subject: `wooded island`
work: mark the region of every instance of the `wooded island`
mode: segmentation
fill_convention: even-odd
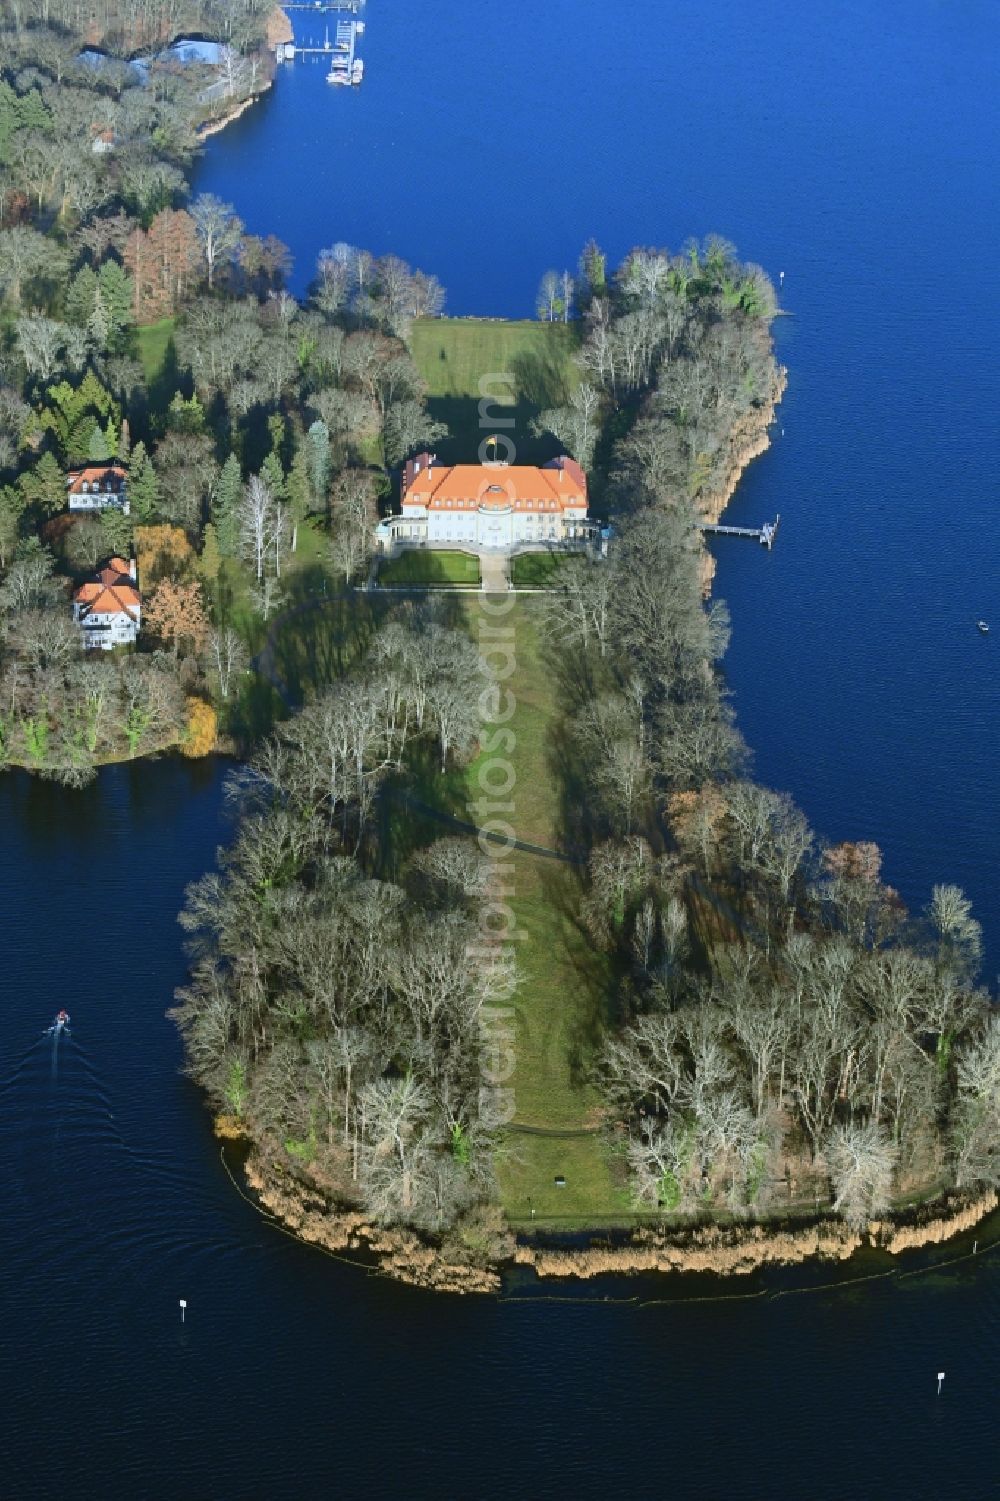
[[[533,323],[447,319],[435,277],[339,241],[321,254],[307,298],[290,296],[286,247],[248,234],[230,205],[189,193],[186,178],[219,76],[163,61],[134,76],[123,54],[193,30],[220,38],[234,98],[254,80],[263,14],[237,6],[90,14],[6,5],[0,87],[0,762],[78,785],[103,761],[167,749],[238,752],[239,834],[184,907],[193,971],[176,1009],[191,1073],[207,1091],[226,1131],[250,1143],[249,1174],[266,1206],[328,1246],[370,1246],[400,1275],[455,1287],[492,1286],[496,1268],[545,1234],[605,1227],[665,1237],[708,1226],[839,1217],[855,1238],[872,1222],[956,1192],[987,1206],[1000,1178],[1000,1036],[978,979],[980,931],[960,890],[936,886],[922,915],[906,914],[871,843],[822,844],[788,797],[755,784],[720,672],[730,624],[722,601],[706,602],[707,560],[697,523],[718,518],[745,464],[762,449],[784,381],[769,336],[777,301],[767,276],[715,236],[675,252],[637,247],[614,270],[591,242],[573,270],[542,276]],[[492,548],[378,546],[379,519],[399,509],[400,470],[415,458],[484,471],[471,505],[531,507],[498,576]],[[580,473],[597,531],[549,532],[550,487]],[[98,42],[108,55],[100,67],[80,54]]]

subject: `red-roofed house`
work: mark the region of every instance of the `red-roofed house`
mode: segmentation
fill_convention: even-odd
[[[444,465],[427,452],[408,461],[403,474],[401,513],[381,524],[379,540],[430,546],[463,545],[507,552],[522,545],[572,543],[579,545],[590,536],[594,526],[587,518],[587,480],[577,461],[564,455],[541,467],[501,463]]]
[[[115,507],[128,514],[129,508],[126,486],[127,473],[123,466],[114,462],[89,465],[77,471],[71,471],[67,477],[68,506],[70,511],[92,511]]]
[[[73,618],[81,629],[84,648],[109,650],[118,645],[133,644],[137,637],[141,621],[141,598],[136,582],[135,563],[114,557],[100,570],[93,580],[85,583],[75,590],[73,596]]]

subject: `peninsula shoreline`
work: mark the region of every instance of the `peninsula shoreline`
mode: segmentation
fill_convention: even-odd
[[[542,1231],[529,1236],[512,1234],[502,1256],[490,1261],[458,1260],[410,1229],[377,1227],[360,1212],[332,1203],[315,1184],[308,1184],[251,1144],[242,1169],[252,1200],[262,1212],[300,1240],[344,1259],[370,1257],[380,1273],[400,1282],[436,1292],[498,1294],[505,1275],[517,1269],[532,1271],[539,1281],[589,1281],[602,1276],[631,1277],[655,1274],[707,1274],[727,1278],[749,1276],[767,1267],[789,1267],[817,1261],[842,1265],[862,1251],[878,1251],[891,1257],[941,1244],[975,1228],[1000,1208],[1000,1197],[993,1191],[974,1193],[949,1192],[916,1207],[869,1223],[857,1231],[829,1213],[728,1225],[644,1226],[613,1238],[608,1231],[576,1232],[572,1239],[588,1238],[588,1245],[566,1244],[570,1237]],[[231,1118],[219,1117],[214,1126],[223,1143],[243,1136]]]

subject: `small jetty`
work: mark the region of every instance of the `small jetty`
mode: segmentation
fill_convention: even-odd
[[[770,549],[776,537],[780,521],[780,513],[773,522],[765,522],[760,528],[743,527],[723,524],[699,523],[699,529],[705,533],[720,535],[740,536],[755,539],[762,545]]]
[[[318,14],[341,12],[357,15],[362,7],[363,0],[311,0],[290,0],[290,3],[283,3],[281,8],[286,11],[300,11]]]

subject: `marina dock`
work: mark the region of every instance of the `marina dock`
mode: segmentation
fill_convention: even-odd
[[[699,528],[702,532],[719,535],[742,536],[755,539],[762,545],[770,549],[775,539],[780,522],[780,513],[773,522],[767,522],[758,528],[743,527],[720,524],[700,523]]]
[[[364,32],[365,24],[362,20],[340,18],[336,24],[335,40],[331,41],[329,25],[322,45],[300,44],[296,42],[278,43],[275,50],[278,63],[294,61],[296,57],[329,57],[331,66],[326,81],[336,84],[358,85],[363,81],[364,63],[356,54],[357,38]],[[308,11],[314,14],[321,14],[327,11],[351,11],[352,16],[357,14],[358,5],[348,4],[301,5],[288,8]]]

